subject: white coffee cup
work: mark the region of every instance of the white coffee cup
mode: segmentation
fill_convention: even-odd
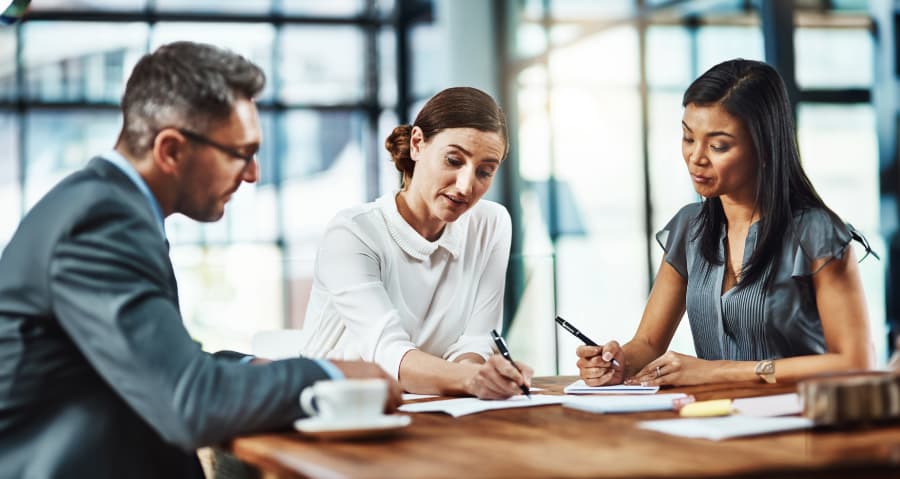
[[[359,423],[374,419],[383,415],[388,393],[388,383],[382,379],[347,379],[345,380],[335,380],[319,381],[303,390],[300,399],[300,403],[304,412],[311,416],[315,416],[329,422],[342,423]]]

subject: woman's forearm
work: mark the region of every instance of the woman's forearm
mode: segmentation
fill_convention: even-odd
[[[783,381],[794,381],[815,374],[868,369],[869,365],[866,357],[854,358],[847,354],[831,353],[825,353],[820,355],[800,356],[775,360],[775,379]],[[726,382],[749,381],[759,379],[756,370],[757,361],[726,361],[710,361],[709,382]]]
[[[623,346],[623,353],[625,358],[624,371],[624,378],[627,379],[640,371],[646,365],[661,355],[665,351],[660,351],[649,343],[636,338],[634,338]]]
[[[472,377],[476,375],[481,366],[476,359],[467,354],[462,356],[460,362],[451,362],[418,350],[411,350],[406,353],[401,361],[399,373],[399,381],[404,390],[412,393],[425,394],[454,395],[467,395],[472,393],[467,389],[468,384]]]
[[[825,353],[820,355],[801,356],[775,360],[775,374],[776,380],[796,380],[808,376],[821,373],[865,370],[872,366],[868,354],[853,355],[844,353]],[[756,367],[754,362],[751,369]]]

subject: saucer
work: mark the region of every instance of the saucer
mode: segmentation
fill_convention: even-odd
[[[411,417],[407,415],[382,415],[360,421],[338,421],[316,417],[299,419],[294,422],[294,428],[303,434],[321,439],[360,439],[390,435],[407,426],[411,423]]]

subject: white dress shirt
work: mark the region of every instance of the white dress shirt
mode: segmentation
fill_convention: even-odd
[[[416,349],[451,361],[465,353],[475,353],[487,358],[494,351],[489,330],[501,327],[505,279],[511,240],[511,220],[504,206],[483,199],[455,221],[446,225],[440,238],[432,243],[420,235],[400,216],[393,191],[372,202],[340,212],[329,224],[318,251],[311,294],[304,323],[300,350],[303,355],[314,358],[361,359],[375,362],[396,378],[402,358],[409,350]]]

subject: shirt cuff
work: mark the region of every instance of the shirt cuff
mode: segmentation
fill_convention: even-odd
[[[346,378],[339,368],[329,361],[321,359],[313,359],[313,361],[323,369],[330,379],[335,380],[341,380]]]
[[[375,357],[376,363],[380,366],[396,380],[399,380],[399,370],[402,360],[407,353],[412,350],[417,349],[414,343],[406,341],[401,341],[386,347]]]

